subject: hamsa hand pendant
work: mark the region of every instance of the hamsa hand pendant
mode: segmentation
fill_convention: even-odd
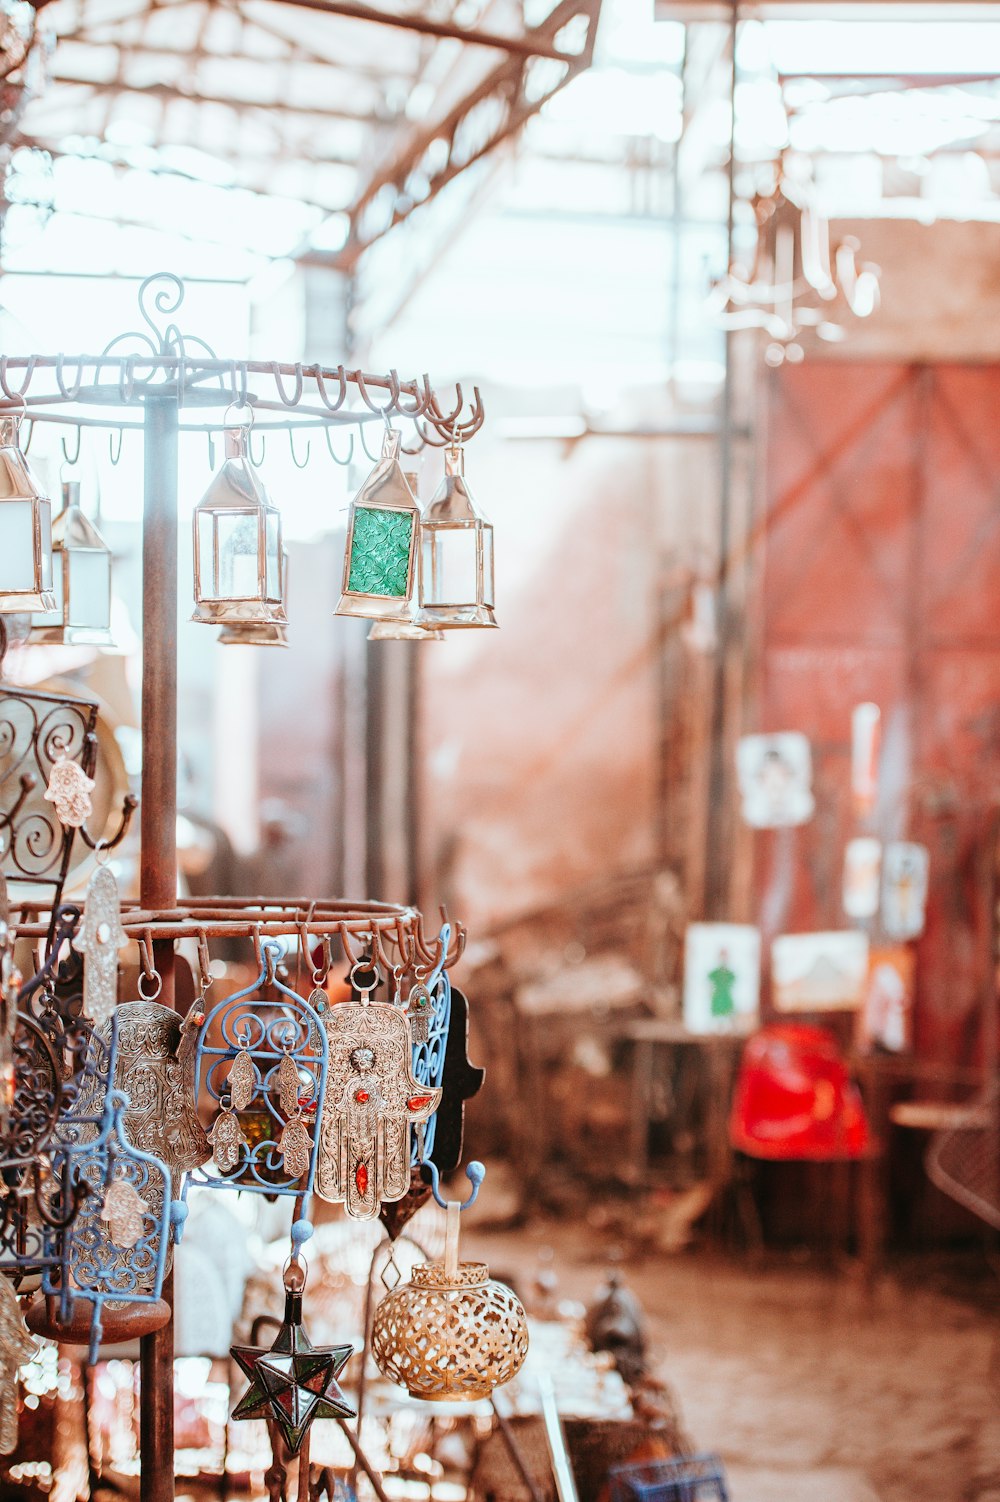
[[[98,866],[88,886],[80,936],[75,946],[84,956],[83,1012],[97,1026],[104,1024],[111,1016],[117,1004],[118,952],[128,941],[121,924],[119,891],[114,877],[108,866]]]
[[[345,1003],[330,1008],[322,1017],[328,1034],[329,1058],[327,1086],[319,1131],[319,1155],[316,1180],[316,1192],[327,1200],[344,1203],[348,1214],[361,1220],[377,1217],[382,1203],[400,1200],[410,1188],[410,1123],[424,1124],[438,1107],[441,1090],[423,1087],[412,1073],[412,1043],[409,1025],[402,1010],[386,1003]]]
[[[221,1172],[226,1173],[230,1172],[238,1166],[243,1152],[249,1145],[243,1131],[237,1114],[233,1109],[223,1107],[208,1133],[208,1139],[212,1145],[214,1162]]]
[[[114,1086],[128,1094],[130,1103],[122,1125],[129,1145],[156,1156],[168,1166],[175,1185],[179,1176],[207,1162],[213,1153],[195,1107],[193,1055],[179,1062],[177,1056],[181,1035],[181,1017],[171,1009],[153,1001],[124,1002],[118,1009],[118,1055]]]
[[[0,1454],[9,1455],[16,1449],[18,1433],[17,1376],[19,1367],[36,1353],[36,1341],[27,1332],[13,1286],[5,1276],[0,1273]]]
[[[149,1203],[139,1195],[134,1186],[125,1179],[117,1178],[112,1181],[106,1191],[100,1215],[101,1220],[107,1223],[110,1239],[117,1246],[124,1248],[134,1248],[143,1234],[146,1212],[149,1208]]]
[[[58,820],[66,827],[79,828],[92,813],[91,793],[96,785],[95,781],[87,775],[79,764],[62,754],[53,762],[44,799],[53,803]]]

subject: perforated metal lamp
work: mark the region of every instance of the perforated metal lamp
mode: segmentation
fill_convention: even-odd
[[[33,613],[29,641],[70,645],[114,645],[110,629],[111,599],[111,552],[104,540],[79,506],[79,482],[72,481],[63,483],[64,510],[52,522],[54,610]]]
[[[209,624],[285,623],[281,586],[281,519],[247,453],[248,428],[226,429],[226,459],[194,511],[194,621]]]
[[[414,616],[415,623],[434,629],[495,628],[494,595],[493,528],[478,509],[464,477],[464,450],[456,444],[445,451],[445,476],[422,516],[419,573],[419,608]]]
[[[51,504],[33,473],[18,443],[21,416],[0,415],[0,614],[54,610]]]
[[[416,569],[416,549],[420,523],[420,508],[399,463],[401,433],[387,427],[380,460],[351,503],[349,510],[347,543],[344,563],[342,595],[334,613],[344,616],[358,616],[370,619],[408,621],[411,615]]]
[[[236,622],[224,624],[217,641],[223,645],[239,645],[288,647],[287,624],[279,621],[266,622]],[[283,547],[281,559],[281,594],[283,607],[287,606],[288,568],[288,551]]]

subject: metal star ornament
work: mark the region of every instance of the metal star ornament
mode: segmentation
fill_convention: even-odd
[[[353,1344],[345,1344],[327,1348],[313,1348],[302,1326],[302,1286],[290,1287],[287,1274],[284,1320],[270,1349],[234,1345],[229,1353],[252,1383],[232,1412],[232,1420],[265,1418],[275,1420],[291,1455],[297,1455],[310,1425],[317,1419],[356,1418],[356,1411],[350,1406],[336,1380],[354,1352]],[[288,1272],[295,1274],[294,1263]]]

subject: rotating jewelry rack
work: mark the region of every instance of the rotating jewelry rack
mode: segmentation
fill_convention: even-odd
[[[341,464],[329,439],[334,430],[354,424],[364,446],[364,424],[397,416],[412,423],[416,443],[406,453],[467,442],[483,425],[484,411],[478,388],[469,403],[458,385],[454,408],[443,407],[427,376],[402,380],[394,369],[382,375],[337,366],[221,359],[200,337],[183,334],[174,319],[185,297],[182,282],[163,272],[143,281],[137,298],[144,328],[115,337],[100,354],[0,356],[0,413],[21,412],[28,420],[118,430],[142,429],[144,436],[143,542],[141,854],[139,905],[122,911],[124,933],[138,942],[144,973],[158,977],[160,1001],[174,1005],[174,946],[177,939],[194,939],[205,954],[209,938],[243,936],[260,945],[268,936],[297,935],[301,943],[338,941],[352,962],[363,956],[390,976],[396,967],[422,967],[441,988],[445,968],[460,958],[464,935],[456,929],[452,941],[427,939],[417,910],[380,904],[223,898],[176,903],[177,667],[175,629],[178,581],[177,506],[178,434],[183,431],[220,432],[229,407],[250,408],[260,431],[310,429],[324,433],[332,459]],[[172,1502],[174,1492],[173,1439],[173,1323],[141,1338],[140,1502]],[[11,918],[20,938],[42,938],[49,930],[48,910],[13,898]],[[172,1303],[172,1278],[166,1274],[162,1296]],[[220,420],[205,415],[212,409],[223,409]]]

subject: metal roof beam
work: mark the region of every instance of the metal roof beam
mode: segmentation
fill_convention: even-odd
[[[206,93],[161,83],[134,84],[124,80],[97,80],[55,72],[52,76],[53,83],[88,88],[96,95],[116,95],[135,94],[172,101],[183,101],[198,105],[212,105],[229,108],[238,113],[250,111],[263,111],[271,114],[342,121],[367,125],[385,125],[388,118],[318,106],[294,105],[283,100],[258,100]],[[58,104],[58,100],[52,98],[51,103]],[[344,165],[357,165],[352,161]],[[333,160],[325,156],[324,161]]]
[[[559,49],[545,33],[548,29],[548,20],[540,27],[522,36],[507,36],[470,27],[463,27],[451,22],[439,21],[417,14],[390,14],[356,0],[274,0],[278,3],[296,6],[317,12],[373,24],[412,31],[422,35],[459,41],[463,43],[501,51],[511,56],[528,57],[544,57],[559,61],[576,62],[575,55]]]

